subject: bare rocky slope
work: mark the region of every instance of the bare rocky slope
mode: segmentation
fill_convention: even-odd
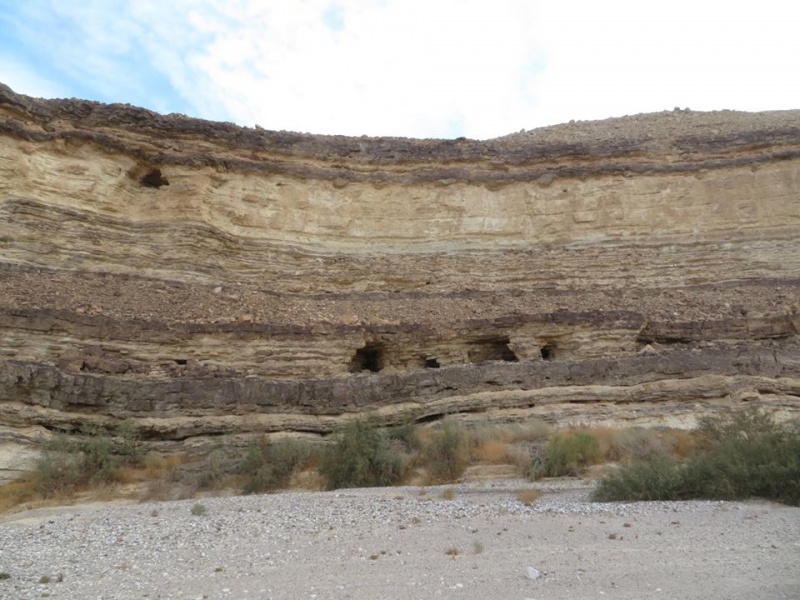
[[[276,430],[328,433],[346,418],[368,414],[386,423],[430,419],[453,412],[485,412],[488,419],[534,413],[552,421],[681,422],[702,411],[754,399],[784,415],[800,408],[800,111],[757,113],[676,111],[545,128],[485,141],[359,138],[274,132],[80,100],[36,100],[0,86],[0,443],[9,457],[47,432],[90,422],[109,427],[129,419],[154,443],[177,446],[224,434],[229,441]]]

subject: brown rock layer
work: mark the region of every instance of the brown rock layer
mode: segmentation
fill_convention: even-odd
[[[93,421],[107,425],[133,418],[152,439],[181,440],[201,435],[290,429],[327,433],[342,419],[369,412],[389,422],[467,411],[527,410],[551,419],[645,419],[652,415],[690,413],[711,405],[755,399],[792,412],[800,401],[800,113],[673,112],[551,127],[487,141],[350,138],[272,132],[78,100],[37,101],[0,86],[0,420],[9,439],[34,424],[55,430]]]

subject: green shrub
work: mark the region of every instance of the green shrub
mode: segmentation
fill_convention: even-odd
[[[140,465],[144,459],[144,452],[143,447],[139,433],[132,421],[126,420],[115,429],[114,451],[125,465]]]
[[[74,433],[60,433],[44,443],[35,474],[37,491],[44,497],[73,492],[78,489],[92,485],[109,483],[118,480],[120,467],[139,465],[143,460],[140,441],[134,426],[126,421],[117,428],[113,438],[98,426],[87,425]]]
[[[197,475],[196,484],[199,489],[207,490],[224,487],[226,481],[230,476],[235,467],[235,460],[230,458],[227,453],[223,448],[216,448],[206,455],[203,467]]]
[[[641,460],[661,458],[667,458],[670,454],[670,448],[667,442],[661,439],[655,431],[641,428],[634,427],[620,430],[615,433],[607,455],[609,459],[616,460],[637,459]]]
[[[142,460],[142,465],[147,469],[155,471],[163,470],[167,466],[167,461],[161,452],[154,451],[149,451],[144,456]]]
[[[699,417],[698,422],[698,430],[705,438],[707,445],[712,446],[717,443],[736,440],[752,440],[762,438],[776,432],[776,425],[770,413],[754,408],[749,408],[724,415]]]
[[[390,443],[397,444],[401,444],[404,452],[411,453],[416,452],[420,450],[422,445],[417,426],[413,421],[409,421],[401,425],[389,428],[387,434]]]
[[[597,462],[601,455],[599,442],[596,437],[589,433],[583,432],[573,432],[565,434],[558,435],[550,440],[543,456],[534,457],[529,472],[529,476],[534,479],[545,477],[576,476],[581,474],[586,467]]]
[[[111,438],[94,429],[85,429],[79,434],[59,434],[44,443],[35,474],[37,491],[45,497],[49,497],[59,494],[68,493],[91,484],[108,483],[115,480],[117,469],[122,462],[113,453],[113,444]]]
[[[190,511],[192,515],[197,516],[201,516],[207,514],[207,509],[205,505],[197,501],[192,507]]]
[[[355,421],[347,426],[339,436],[335,444],[323,454],[320,466],[320,473],[326,480],[328,489],[335,489],[345,487],[366,487],[391,485],[400,480],[404,474],[407,466],[399,453],[392,452],[388,436],[376,427],[363,421]]]
[[[777,425],[769,414],[752,409],[727,416],[703,419],[699,427],[706,440],[706,448],[681,463],[659,460],[636,461],[600,479],[594,495],[595,499],[603,501],[706,498],[730,500],[758,496],[793,505],[800,505],[800,432],[795,425]]]
[[[690,497],[721,499],[738,499],[757,496],[795,505],[800,504],[800,435],[787,429],[776,428],[771,432],[756,432],[750,437],[727,437],[716,443],[708,450],[688,459],[683,468],[683,496]]]
[[[626,466],[613,471],[602,478],[598,483],[593,496],[595,500],[600,501],[626,500],[634,501],[674,500],[679,499],[679,483],[681,476],[679,463],[667,458],[654,458],[647,460],[638,460]]]
[[[447,421],[441,430],[433,435],[425,449],[425,460],[430,480],[437,483],[454,482],[463,474],[468,464],[470,440],[461,427],[453,421]]]
[[[289,438],[283,438],[273,443],[263,441],[259,444],[250,447],[239,465],[239,472],[247,478],[242,489],[246,493],[261,493],[287,487],[296,469],[309,460],[312,454],[310,443]]]

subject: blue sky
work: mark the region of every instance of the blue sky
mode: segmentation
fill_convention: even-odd
[[[798,76],[800,4],[786,0],[739,1],[673,0],[325,0],[0,0],[0,80],[21,93],[44,97],[73,97],[134,104],[156,110],[273,129],[335,134],[486,138],[574,119],[595,119],[675,108],[758,110],[800,108],[800,80]]]

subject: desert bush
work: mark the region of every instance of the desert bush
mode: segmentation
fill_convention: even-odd
[[[155,472],[159,472],[165,469],[167,464],[167,460],[162,453],[155,451],[149,451],[144,457],[142,462],[145,469],[151,470]]]
[[[698,427],[705,439],[705,447],[682,462],[660,459],[636,461],[609,474],[600,480],[594,494],[595,499],[603,501],[706,498],[711,499],[736,499],[759,496],[794,505],[800,504],[800,432],[795,425],[777,425],[770,415],[761,411],[749,410],[727,416],[703,419]]]
[[[27,474],[21,478],[0,484],[0,515],[11,508],[18,505],[35,499],[39,494],[37,493],[36,480],[31,474]]]
[[[468,433],[470,445],[474,448],[478,447],[490,442],[507,442],[510,438],[511,432],[508,426],[496,424],[478,424],[468,428]]]
[[[197,501],[190,510],[190,513],[195,516],[201,516],[207,514],[207,509],[205,505]]]
[[[230,458],[223,448],[216,448],[207,454],[204,460],[202,467],[197,475],[196,485],[199,489],[204,490],[214,489],[224,487],[227,481],[235,469],[235,459]]]
[[[508,425],[509,437],[508,442],[540,442],[547,439],[551,433],[551,427],[545,422],[540,419],[532,418],[523,422],[515,424]]]
[[[239,473],[245,477],[243,488],[244,493],[260,493],[284,488],[288,486],[293,475],[298,468],[308,461],[312,454],[311,445],[307,442],[290,438],[283,438],[273,443],[264,441],[249,448],[239,465]]]
[[[531,467],[527,475],[533,479],[544,477],[575,476],[580,475],[586,467],[597,462],[600,458],[600,445],[596,437],[587,432],[577,431],[557,435],[551,439],[543,453],[533,457]]]
[[[800,504],[800,433],[787,427],[779,427],[772,423],[772,430],[767,429],[763,420],[752,421],[750,416],[744,416],[745,421],[735,419],[722,426],[721,436],[714,441],[709,449],[689,458],[683,466],[682,496],[719,499],[735,499],[758,496],[794,505]],[[738,426],[743,423],[747,426],[743,429]]]
[[[432,435],[424,451],[424,459],[431,482],[442,483],[455,481],[462,475],[468,464],[469,454],[469,440],[462,427],[452,421],[446,421],[441,429]]]
[[[512,441],[514,433],[510,425],[479,425],[466,431],[469,445],[469,463],[498,464],[507,464],[512,462],[513,445]]]
[[[594,499],[598,501],[628,500],[636,501],[671,500],[679,499],[678,491],[681,476],[679,463],[669,458],[652,458],[647,460],[638,460],[628,465],[622,467],[606,475],[599,481],[594,493]]]
[[[336,442],[322,454],[319,473],[326,479],[328,489],[335,489],[345,487],[361,487],[384,486],[394,484],[402,478],[408,465],[400,454],[392,451],[388,435],[372,424],[364,421],[354,421],[340,433]]]
[[[119,457],[114,455],[112,439],[95,429],[87,428],[76,434],[59,434],[44,443],[35,473],[36,489],[42,496],[48,497],[71,492],[91,484],[108,483],[115,480],[117,468],[123,463]]]
[[[777,429],[773,417],[765,411],[754,408],[750,408],[726,414],[714,416],[703,416],[698,419],[698,430],[707,446],[712,446],[717,443],[738,440],[749,440],[762,439],[775,433]]]
[[[514,451],[512,446],[508,443],[497,440],[490,440],[473,447],[471,453],[471,459],[480,463],[489,464],[509,464],[514,462]]]
[[[115,436],[113,440],[114,451],[120,458],[122,463],[129,466],[141,464],[144,458],[143,446],[139,432],[131,421],[127,420],[115,428]]]
[[[525,488],[517,491],[516,498],[519,502],[527,506],[529,506],[537,501],[540,496],[539,490],[532,488]]]
[[[441,492],[440,497],[443,500],[454,500],[456,496],[456,494],[455,490],[451,488],[447,488]]]
[[[73,433],[60,433],[44,443],[35,473],[36,490],[41,496],[48,497],[72,492],[78,489],[93,485],[110,483],[119,480],[122,468],[139,466],[143,460],[141,445],[137,431],[131,423],[124,422],[110,435],[98,426],[88,425]]]
[[[409,421],[398,426],[392,427],[387,430],[388,440],[394,444],[401,444],[404,451],[408,453],[418,452],[422,446],[422,441],[419,434],[417,425],[413,421]]]
[[[635,427],[615,431],[611,438],[609,447],[605,453],[607,458],[614,461],[636,459],[641,460],[660,457],[664,458],[670,455],[670,445],[655,430]]]

